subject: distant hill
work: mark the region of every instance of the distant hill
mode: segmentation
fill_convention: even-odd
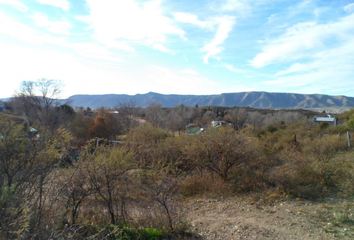
[[[182,104],[186,106],[220,106],[233,107],[233,106],[244,107],[277,109],[304,108],[302,109],[321,108],[342,108],[346,109],[354,107],[354,97],[338,96],[333,96],[318,94],[305,94],[283,93],[255,92],[225,93],[217,95],[167,95],[150,92],[146,94],[127,95],[123,94],[91,95],[74,95],[68,98],[68,99],[74,107],[89,107],[95,109],[102,107],[115,107],[121,102],[132,100],[136,102],[137,106],[146,107],[152,102],[161,103],[163,107],[173,107]]]

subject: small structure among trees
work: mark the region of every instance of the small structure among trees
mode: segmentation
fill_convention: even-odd
[[[337,125],[337,121],[336,118],[332,117],[331,115],[327,115],[327,117],[316,117],[314,118],[314,122],[321,123],[333,124],[335,126]]]

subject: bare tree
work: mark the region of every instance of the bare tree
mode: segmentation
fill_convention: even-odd
[[[296,122],[304,118],[300,113],[296,112],[286,112],[284,115],[284,119],[283,121],[287,124],[295,123]]]
[[[102,199],[107,208],[111,223],[116,224],[119,219],[125,220],[125,213],[124,209],[125,203],[125,195],[126,187],[125,189],[126,179],[125,174],[131,167],[133,156],[132,152],[127,152],[123,149],[117,148],[107,148],[103,147],[96,150],[96,151],[93,155],[89,155],[89,160],[91,157],[92,164],[88,170],[89,181],[90,183],[90,188],[94,190]]]
[[[171,109],[170,110],[167,116],[168,127],[173,131],[179,131],[183,130],[188,123],[192,123],[199,115],[199,111],[198,108],[185,107],[185,106],[181,104],[181,105],[175,107]]]
[[[278,111],[279,112],[272,113],[268,113],[264,118],[264,125],[268,126],[270,125],[279,124],[283,123],[288,124],[294,123],[304,118],[300,113],[296,112],[292,112]]]
[[[149,121],[156,127],[163,127],[163,125],[165,122],[165,115],[162,108],[162,105],[153,101],[149,105],[146,109],[146,116]]]
[[[136,126],[139,124],[137,120],[134,118],[137,113],[137,109],[136,102],[130,99],[126,100],[128,101],[121,102],[119,103],[117,107],[116,107],[119,113],[119,118],[122,123],[126,133],[127,132],[131,129],[131,128]]]
[[[214,112],[210,110],[208,110],[203,114],[202,119],[203,124],[210,124],[211,121],[216,119],[217,118],[217,114]]]
[[[195,136],[191,142],[185,149],[187,155],[190,160],[195,162],[199,166],[217,174],[225,181],[229,181],[229,171],[233,168],[239,168],[247,158],[248,155],[246,145],[249,141],[244,136],[237,134],[233,128],[222,128],[220,131],[215,129],[209,131],[208,134]]]
[[[58,187],[61,187],[62,189],[60,196],[61,200],[64,201],[64,205],[67,210],[66,214],[70,212],[71,225],[75,225],[78,218],[79,212],[82,205],[87,198],[94,193],[93,189],[90,187],[88,173],[87,168],[88,163],[79,163],[72,169],[66,169],[59,175],[61,175],[58,181]]]
[[[149,189],[149,193],[153,200],[157,201],[164,211],[168,221],[168,227],[172,230],[174,230],[175,215],[174,210],[175,210],[173,205],[172,197],[175,193],[178,188],[178,183],[179,177],[171,174],[165,169],[155,170],[148,178],[146,189],[147,188]]]
[[[255,130],[256,126],[262,125],[261,124],[263,120],[263,115],[259,112],[249,112],[247,118],[248,122],[253,126],[253,130]]]
[[[53,131],[59,124],[58,117],[61,113],[59,107],[62,103],[60,96],[62,84],[61,81],[55,80],[42,79],[35,81],[22,81],[19,92],[17,92],[12,100],[12,105],[15,111],[19,113],[24,113],[28,119],[30,124],[35,123],[49,130]]]
[[[231,123],[236,130],[242,129],[247,118],[247,113],[245,109],[241,108],[235,108],[227,111],[228,113],[225,118]]]

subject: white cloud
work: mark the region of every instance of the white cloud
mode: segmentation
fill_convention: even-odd
[[[0,44],[0,50],[2,53],[0,56],[0,74],[4,82],[7,82],[0,88],[0,93],[5,96],[11,96],[14,92],[14,90],[18,88],[21,81],[28,80],[34,80],[43,78],[60,79],[65,75],[71,74],[66,67],[71,66],[74,68],[75,60],[72,55],[49,50],[33,49],[16,45],[4,44]]]
[[[354,12],[354,3],[352,3],[347,5],[343,8],[344,10],[345,11],[349,13]]]
[[[287,29],[285,33],[278,37],[267,41],[261,53],[260,53],[251,61],[251,65],[258,68],[266,66],[275,63],[284,61],[297,60],[306,57],[311,58],[316,52],[331,48],[330,44],[334,40],[338,42],[344,42],[354,37],[352,33],[354,29],[354,14],[343,18],[336,22],[332,22],[325,24],[318,24],[315,22],[306,22],[297,24]]]
[[[224,17],[219,19],[219,26],[215,36],[213,40],[208,44],[201,49],[202,52],[206,52],[206,54],[204,57],[204,62],[207,64],[210,57],[215,55],[219,53],[223,50],[219,45],[221,45],[227,38],[229,33],[232,29],[234,24],[235,24],[235,17],[226,16]]]
[[[176,55],[176,51],[166,48],[164,45],[159,43],[154,43],[156,44],[152,44],[152,48],[153,48],[162,52],[163,52],[174,55],[175,53]]]
[[[0,22],[3,23],[7,23],[5,24],[0,24],[0,33],[5,34],[14,38],[16,38],[22,40],[22,39],[26,41],[27,42],[34,43],[34,44],[38,43],[39,38],[36,34],[34,30],[30,27],[16,21],[4,14],[0,11]]]
[[[354,86],[352,82],[352,77],[354,73],[354,38],[352,38],[346,43],[330,50],[325,50],[314,54],[312,61],[304,63],[294,63],[287,69],[277,73],[274,80],[263,82],[263,84],[273,86],[271,87],[286,89],[294,89],[291,91],[306,91],[309,93],[322,92],[326,92],[330,94],[341,94],[344,92],[354,91]]]
[[[228,0],[223,4],[221,5],[221,9],[225,11],[232,11],[243,14],[248,14],[252,9],[250,1],[246,0]]]
[[[42,49],[20,46],[12,44],[0,44],[0,67],[0,74],[5,83],[0,89],[0,97],[10,97],[19,86],[21,81],[28,80],[34,80],[43,78],[54,79],[61,79],[65,84],[63,95],[64,98],[74,94],[95,94],[114,93],[121,89],[122,93],[126,90],[125,85],[126,80],[124,73],[120,67],[115,64],[99,61],[91,61],[90,59],[78,57],[74,54],[70,53],[61,52],[54,50]],[[87,56],[91,58],[93,55],[97,59],[105,49],[99,49],[94,45],[78,44],[77,48],[81,47],[82,51],[86,51]],[[134,84],[137,85],[137,81],[129,87],[134,90]],[[106,60],[107,57],[102,55],[101,58]],[[116,80],[123,79],[120,81]]]
[[[184,70],[181,72],[185,74],[197,76],[198,74],[199,73],[192,69],[188,68]]]
[[[313,60],[309,62],[303,63],[296,63],[291,65],[288,69],[279,72],[275,75],[278,76],[293,74],[302,74],[310,72],[318,72],[331,71],[336,72],[341,71],[344,75],[345,73],[349,76],[354,73],[354,40],[347,41],[347,43],[335,48],[328,50],[322,51],[314,55],[313,56]]]
[[[273,81],[267,81],[262,83],[265,85],[269,85],[271,91],[289,91],[291,88],[291,92],[304,93],[309,93],[309,94],[325,92],[328,94],[334,95],[343,94],[343,92],[349,92],[354,91],[354,87],[351,80],[346,80],[351,78],[345,73],[331,69],[322,69],[321,71],[317,71],[294,75],[281,77]]]
[[[329,11],[331,11],[331,8],[325,7],[318,7],[320,8],[316,8],[313,12],[313,13],[317,19],[318,18],[320,17]]]
[[[19,1],[15,0],[0,0],[0,4],[8,4],[21,11],[26,12],[28,9],[28,7],[24,5],[24,4]]]
[[[243,71],[239,69],[234,68],[232,65],[228,64],[226,64],[225,67],[229,70],[233,72],[239,73],[243,73]]]
[[[37,26],[42,27],[49,31],[53,33],[60,34],[68,35],[70,34],[69,29],[73,28],[72,27],[72,26],[69,22],[65,20],[57,21],[53,21],[49,20],[48,16],[44,14],[38,12],[31,16]]]
[[[203,21],[199,20],[197,16],[193,14],[189,13],[181,12],[176,12],[178,13],[174,13],[175,20],[180,22],[193,24],[203,28],[208,27],[212,27],[215,23],[216,22],[208,21]]]
[[[123,62],[123,60],[115,55],[106,47],[102,46],[92,43],[87,43],[83,42],[79,43],[68,43],[65,37],[56,37],[46,34],[42,34],[35,31],[35,30],[28,26],[16,21],[10,17],[5,15],[0,10],[0,22],[6,22],[6,24],[0,24],[0,33],[4,34],[22,41],[36,45],[45,44],[52,44],[69,49],[71,49],[81,56],[86,57],[93,59],[99,59],[119,63]],[[124,46],[124,42],[115,42],[118,44],[122,44],[122,49]]]
[[[173,35],[178,36],[185,40],[185,32],[173,25],[172,20],[164,15],[161,6],[161,0],[154,0],[141,4],[140,5],[133,0],[122,0],[118,1],[104,0],[100,1],[94,0],[86,0],[90,9],[90,13],[89,17],[84,19],[95,32],[93,37],[102,43],[109,47],[116,47],[115,42],[124,40],[128,41],[130,45],[140,44],[150,46],[161,51],[166,51],[167,48],[163,45],[167,42],[167,35]]]
[[[272,14],[267,18],[267,22],[268,24],[273,22],[273,20],[274,22],[278,14]]]
[[[65,0],[35,0],[38,2],[42,4],[50,5],[56,7],[61,8],[66,11],[69,9],[69,1]]]
[[[233,65],[229,64],[221,63],[221,65],[230,71],[234,72],[235,73],[241,74],[244,76],[242,77],[250,78],[254,77],[253,74],[255,74],[245,69],[243,69],[235,68]],[[262,78],[265,76],[260,76],[260,74],[256,74]]]
[[[4,14],[0,10],[0,22],[6,22],[6,24],[0,24],[0,33],[10,36],[10,37],[18,39],[27,43],[38,45],[45,43],[46,44],[52,44],[57,45],[63,47],[71,48],[72,46],[68,43],[64,37],[54,37],[50,35],[37,32],[32,28],[27,25],[23,24]]]

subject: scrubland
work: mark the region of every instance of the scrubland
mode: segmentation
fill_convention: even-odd
[[[121,115],[117,116],[103,109],[88,115],[83,110],[69,111],[63,107],[56,110],[63,112],[61,120],[50,126],[30,118],[26,120],[16,115],[16,107],[0,115],[0,187],[0,239],[334,239],[353,239],[354,154],[348,140],[348,135],[353,129],[350,123],[354,112],[348,112],[338,116],[340,125],[314,124],[310,118],[294,114],[273,114],[267,117],[255,111],[244,119],[240,110],[230,109],[222,115],[214,116],[214,112],[205,108],[191,108],[162,109],[154,104],[139,116],[128,111],[123,116],[125,105],[121,105]],[[226,123],[218,128],[211,127],[196,135],[186,135],[178,117],[188,115],[188,122],[206,124],[215,118]],[[29,135],[33,127],[37,135]]]

